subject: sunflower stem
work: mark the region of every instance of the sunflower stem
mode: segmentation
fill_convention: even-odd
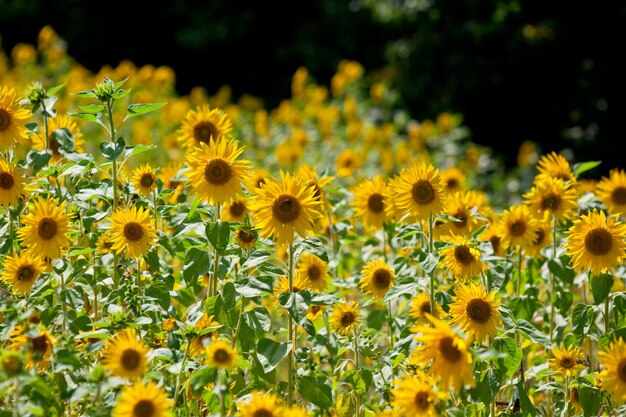
[[[50,147],[48,129],[49,131],[48,124],[48,118],[42,110],[43,123],[45,140],[46,147],[45,150],[48,151]]]
[[[14,233],[12,220],[11,211],[10,207],[7,207],[7,218],[9,234],[9,239],[11,243],[9,249],[9,255],[13,255],[13,239]]]
[[[112,162],[112,177],[113,199],[111,207],[111,211],[114,212],[117,210],[118,196],[117,166],[115,158]],[[113,116],[113,99],[109,99],[105,104],[110,127],[109,130],[111,143],[114,143],[116,139],[116,131]],[[115,291],[119,289],[119,271],[117,266],[119,261],[117,252],[114,252],[114,266],[113,270],[114,286]]]
[[[64,299],[65,289],[65,280],[63,274],[59,274],[60,280],[60,285],[61,287],[59,295],[59,301],[61,302],[63,319],[62,320],[62,332],[65,336],[66,332],[66,322],[67,310],[67,306]]]
[[[176,406],[178,397],[179,395],[180,386],[182,377],[188,357],[190,349],[191,344],[191,340],[188,340],[188,341],[184,354],[181,365],[181,367],[177,376],[175,389],[174,394],[174,406]]]
[[[216,247],[214,252],[215,256],[214,269],[213,276],[209,280],[209,285],[208,292],[209,298],[217,294],[217,283],[219,271],[220,256]],[[220,218],[220,212],[221,206],[218,202],[215,207],[214,220],[216,222],[218,222]]]
[[[388,351],[389,353],[394,347],[394,342],[393,321],[392,310],[391,303],[390,299],[387,303],[388,311],[388,325],[389,331],[390,343]],[[395,370],[392,365],[391,369],[392,373],[392,379],[395,379]]]
[[[236,348],[237,342],[238,337],[241,329],[241,326],[243,315],[245,308],[246,298],[243,296],[241,296],[241,300],[242,304],[235,332],[233,337],[232,346],[234,348]]]
[[[430,303],[432,315],[435,311],[435,287],[434,282],[435,276],[435,272],[436,266],[430,274]],[[433,253],[433,217],[432,212],[429,216],[428,223],[429,228],[428,233],[428,253],[431,254]]]
[[[291,349],[288,355],[288,395],[287,402],[289,407],[291,407],[293,400],[292,400],[294,389],[293,373],[294,369],[294,348],[295,342],[294,338],[293,319],[290,313],[288,315],[288,328],[289,340],[291,345]],[[289,293],[293,293],[293,242],[291,242],[289,248],[288,277]]]
[[[141,275],[140,258],[138,257],[136,257],[137,272],[136,281],[138,295],[141,299],[142,294],[141,279]]]
[[[155,221],[155,226],[157,230],[157,237],[160,230],[159,223],[158,206],[158,202],[157,191],[155,188],[153,196],[153,202]],[[159,259],[158,254],[159,249],[159,245],[155,245],[155,251],[157,259]]]
[[[549,326],[550,342],[552,345],[554,338],[554,334],[553,336],[554,328],[555,302],[555,276],[551,271],[550,276],[551,287],[550,292],[550,311]],[[552,230],[553,244],[552,259],[555,260],[556,259],[557,247],[556,239],[557,231],[557,220],[555,215],[553,215],[553,232]]]
[[[564,379],[564,399],[565,417],[569,417],[569,377],[566,375]]]
[[[356,331],[355,331],[353,339],[354,345],[355,368],[356,371],[359,371],[360,367],[359,359],[358,340],[358,335]],[[356,392],[356,416],[354,417],[359,417],[360,415],[360,396],[358,392]]]
[[[605,333],[609,332],[610,321],[609,310],[609,304],[610,296],[607,295],[606,300],[605,298],[604,315],[604,319]]]
[[[218,368],[218,395],[219,401],[220,417],[226,417],[226,413],[224,393],[226,386],[226,371]]]

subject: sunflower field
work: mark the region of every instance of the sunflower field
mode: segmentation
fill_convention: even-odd
[[[608,177],[592,179],[599,162],[575,161],[570,152],[544,154],[531,141],[521,145],[517,167],[507,170],[490,150],[475,144],[460,115],[443,113],[434,120],[417,120],[399,105],[393,70],[368,73],[357,61],[342,61],[328,86],[318,85],[303,67],[292,76],[292,97],[267,110],[260,99],[246,94],[234,102],[227,86],[212,95],[197,87],[184,97],[175,92],[175,74],[170,67],[136,66],[128,60],[94,74],[67,55],[65,42],[49,26],[42,29],[36,46],[23,43],[0,55],[0,416],[232,417],[619,416],[626,415],[626,225],[620,221],[626,207],[626,172],[615,167]]]

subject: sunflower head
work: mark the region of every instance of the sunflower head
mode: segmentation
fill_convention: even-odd
[[[501,227],[499,226],[499,222],[495,221],[495,222],[490,223],[486,230],[480,235],[478,239],[485,242],[489,242],[493,252],[493,256],[505,257],[506,253],[505,249],[502,243],[502,236]]]
[[[549,362],[550,368],[560,375],[571,377],[575,377],[580,371],[584,369],[583,363],[585,358],[583,353],[578,347],[566,347],[563,346],[552,349],[552,357]]]
[[[15,351],[11,350],[2,350],[0,353],[0,369],[6,376],[11,377],[18,375],[23,371],[24,367],[24,359],[20,352]]]
[[[243,249],[250,251],[254,246],[258,238],[258,232],[255,228],[247,226],[241,226],[235,231],[234,235],[234,239],[238,246]]]
[[[360,281],[360,284],[364,292],[372,295],[378,299],[382,299],[393,285],[396,277],[393,269],[387,265],[385,261],[381,259],[378,259],[367,262],[363,269],[362,273],[363,277]]]
[[[23,295],[27,294],[31,291],[32,287],[41,273],[46,269],[46,265],[40,257],[29,251],[25,251],[21,253],[17,253],[7,256],[3,263],[3,271],[0,277],[6,284],[11,284],[14,292]]]
[[[246,403],[238,403],[239,413],[239,417],[279,417],[289,414],[284,414],[287,410],[281,403],[280,399],[273,393],[265,393],[253,391],[251,400]]]
[[[387,194],[385,182],[382,177],[377,177],[372,180],[367,180],[359,184],[354,190],[354,199],[352,203],[356,217],[361,220],[366,231],[370,232],[374,232],[381,229],[386,219],[386,194]]]
[[[451,272],[456,279],[463,280],[467,280],[480,275],[484,268],[481,259],[481,252],[472,241],[465,237],[461,236],[457,236],[453,234],[444,238],[445,241],[452,243],[452,246],[445,247],[441,252],[443,259],[443,264],[446,269]]]
[[[448,221],[444,223],[443,228],[440,232],[442,235],[453,234],[465,236],[469,237],[480,223],[475,214],[478,210],[481,203],[481,199],[479,195],[472,191],[461,191],[448,194],[445,200],[445,213],[457,219],[456,221]]]
[[[337,176],[342,177],[347,177],[352,176],[357,169],[361,166],[362,162],[358,156],[354,151],[350,149],[346,149],[339,154],[337,158],[335,163],[336,167]]]
[[[605,369],[598,374],[598,378],[602,383],[601,385],[603,389],[612,393],[615,401],[619,403],[626,403],[626,343],[622,337],[611,342],[606,350],[599,353],[599,361]]]
[[[358,304],[352,300],[350,303],[343,303],[335,306],[330,317],[330,323],[333,329],[338,333],[345,336],[350,336],[357,332],[361,324],[360,311]]]
[[[145,383],[141,381],[137,381],[131,386],[125,386],[117,397],[116,404],[112,411],[112,417],[172,417],[172,402],[163,388],[159,387],[152,381]]]
[[[576,190],[559,178],[538,176],[530,192],[524,196],[532,212],[538,213],[541,215],[548,213],[554,216],[560,222],[572,218],[577,205],[577,197]]]
[[[614,169],[611,170],[608,178],[604,177],[601,180],[597,185],[597,193],[599,198],[604,204],[610,214],[622,214],[626,213],[626,172],[623,170]]]
[[[46,328],[39,323],[38,330],[34,332],[20,325],[10,332],[11,338],[9,348],[15,351],[19,351],[26,349],[27,362],[25,368],[30,369],[36,366],[40,369],[47,369],[50,364],[50,360],[53,353],[53,347],[56,340]]]
[[[22,109],[19,104],[20,100],[16,96],[14,88],[10,88],[7,86],[0,87],[0,151],[3,152],[16,144],[16,142],[26,136],[26,129],[24,123],[30,118],[30,114],[26,109]]]
[[[25,189],[23,179],[18,168],[12,165],[4,159],[0,157],[0,206],[9,207],[15,207],[18,203],[20,199],[24,197],[25,193]]]
[[[395,201],[404,214],[410,214],[415,221],[422,221],[428,219],[431,215],[435,215],[439,213],[443,210],[443,186],[438,171],[432,165],[424,163],[415,165],[402,171],[399,176],[399,180],[394,183],[395,188],[394,192],[398,195]]]
[[[232,130],[232,122],[226,113],[222,110],[218,108],[211,109],[209,106],[205,105],[195,110],[190,110],[187,114],[178,133],[178,137],[183,146],[189,149],[199,147],[201,143],[208,144],[212,141],[217,141],[219,137],[224,137],[229,138]]]
[[[521,247],[532,244],[532,241],[536,238],[535,234],[536,228],[536,220],[531,214],[527,205],[517,205],[510,208],[502,213],[500,219],[500,223],[502,239],[502,244],[507,248]]]
[[[150,165],[146,163],[133,171],[132,176],[132,184],[139,194],[148,199],[155,190],[156,190],[157,186],[157,181],[156,172]]]
[[[495,299],[495,292],[488,293],[485,289],[477,285],[471,283],[468,285],[461,286],[456,289],[456,293],[450,306],[451,324],[458,324],[466,334],[470,335],[476,340],[481,341],[488,337],[495,337],[498,327],[502,327],[502,323],[499,310],[499,304]]]
[[[70,239],[69,240],[70,225],[69,218],[66,213],[66,201],[60,202],[57,199],[37,199],[32,205],[28,214],[23,219],[24,226],[18,231],[18,235],[31,252],[39,254],[44,258],[49,259],[54,259],[60,256],[62,249],[69,245]]]
[[[206,351],[206,361],[211,366],[219,368],[232,368],[237,358],[237,351],[224,341],[218,340],[210,344]]]
[[[244,220],[246,215],[249,211],[247,203],[247,199],[243,198],[239,198],[230,201],[222,210],[221,215],[221,219],[224,221],[234,223],[242,223]]]
[[[461,170],[455,167],[449,167],[451,168],[442,169],[440,172],[441,182],[443,185],[445,192],[450,193],[454,193],[462,190],[465,186],[465,176]]]
[[[394,410],[400,415],[407,415],[419,417],[431,417],[436,415],[435,405],[437,398],[437,394],[433,391],[434,383],[423,374],[418,376],[414,375],[406,375],[400,380],[394,381],[395,388],[392,389]]]
[[[537,221],[535,224],[535,239],[531,242],[527,242],[524,246],[524,251],[526,256],[531,257],[540,257],[542,249],[549,246],[552,242],[552,230],[550,224],[550,220],[547,213],[543,216],[543,221]]]
[[[76,122],[66,115],[58,114],[57,117],[48,119],[48,129],[49,135],[47,139],[42,135],[38,135],[32,136],[33,140],[32,144],[33,148],[42,151],[47,149],[52,152],[52,156],[50,162],[58,162],[63,156],[60,150],[63,146],[63,143],[59,142],[55,136],[54,132],[60,129],[66,129],[73,135],[73,151],[78,152],[84,152],[84,140]]]
[[[110,239],[113,244],[111,249],[119,254],[123,253],[129,258],[137,258],[146,254],[151,246],[154,245],[157,234],[153,220],[150,215],[149,211],[141,207],[134,206],[131,208],[120,209],[110,214],[109,221],[111,222]]]
[[[444,318],[445,313],[439,304],[435,301],[435,311],[434,315],[431,311],[431,306],[430,297],[424,292],[420,292],[411,300],[410,309],[410,316],[417,322],[421,324],[426,324],[429,322],[427,318],[427,314],[430,314],[438,318]]]
[[[567,182],[575,183],[576,180],[569,163],[562,155],[553,152],[542,156],[537,164],[537,168],[539,172],[539,177],[544,178],[557,178]]]
[[[134,329],[127,329],[118,333],[111,339],[107,340],[104,348],[103,363],[104,367],[117,376],[129,378],[137,378],[142,376],[145,372],[146,356],[148,351],[142,340],[138,336]]]
[[[317,292],[323,292],[326,288],[328,284],[328,266],[324,261],[315,255],[307,252],[301,255],[297,265],[296,274],[301,276],[303,280],[307,280],[311,288]]]

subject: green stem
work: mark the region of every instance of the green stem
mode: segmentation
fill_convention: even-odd
[[[9,248],[9,255],[13,255],[13,248],[14,244],[13,239],[14,235],[13,224],[11,215],[11,211],[10,207],[7,207],[7,217],[9,232],[9,239],[11,243],[10,247]]]
[[[138,295],[141,299],[142,294],[141,275],[140,259],[138,256],[136,259],[137,271],[136,283],[137,287]]]
[[[434,281],[435,277],[435,268],[430,274],[430,294],[431,314],[435,314],[436,311],[435,306],[435,285]],[[431,254],[433,253],[433,215],[431,214],[429,215],[428,224],[429,228],[428,235],[428,253]]]
[[[287,402],[289,407],[291,407],[293,402],[294,384],[293,371],[294,373],[294,349],[295,343],[294,336],[293,319],[290,313],[288,316],[288,328],[289,340],[291,344],[291,350],[288,356],[288,395]],[[289,250],[288,277],[289,293],[293,293],[293,243],[290,243]]]
[[[389,353],[394,347],[394,342],[393,321],[392,311],[391,305],[391,301],[388,301],[387,305],[388,309],[388,323],[389,333],[390,343],[388,351]],[[392,365],[392,379],[395,379],[395,370]]]
[[[48,117],[44,114],[42,113],[44,129],[45,140],[46,146],[46,151],[48,151],[50,147],[49,139],[49,135],[48,130],[49,130],[48,125]]]
[[[226,371],[218,369],[218,395],[219,401],[220,417],[226,417],[225,398],[224,399],[226,387]]]
[[[191,340],[188,340],[187,346],[185,351],[181,365],[181,367],[177,376],[176,384],[175,388],[174,397],[174,406],[176,406],[178,397],[179,395],[180,386],[182,377],[188,357],[191,344]]]
[[[159,225],[158,204],[157,191],[155,188],[153,196],[153,202],[155,221],[155,226],[157,229],[157,238],[160,231]],[[155,245],[155,251],[157,259],[159,259],[158,257],[159,245]]]
[[[604,313],[604,317],[605,333],[609,332],[610,321],[609,310],[609,304],[610,296],[607,295],[606,299],[605,300]]]
[[[117,164],[116,160],[112,160],[112,176],[113,198],[111,209],[112,213],[116,211],[118,207],[118,191],[117,168]],[[116,130],[113,115],[113,99],[106,102],[107,113],[109,121],[109,130],[111,143],[114,143],[116,139]],[[118,264],[119,260],[117,252],[114,251],[114,266],[113,270],[114,286],[115,290],[119,289],[119,275]]]
[[[554,340],[554,327],[555,305],[555,276],[551,271],[550,276],[551,285],[550,294],[550,309],[549,325],[550,343],[552,344]],[[557,245],[556,237],[557,233],[557,220],[555,215],[553,215],[553,232],[552,230],[553,244],[552,259],[555,260],[556,259]]]
[[[564,399],[565,417],[569,417],[569,377],[565,376],[564,382],[565,386],[564,393],[565,398]]]
[[[59,297],[60,302],[61,302],[63,318],[62,323],[62,332],[65,336],[66,332],[66,322],[67,310],[67,306],[64,299],[63,299],[65,292],[65,280],[63,274],[61,274],[63,273],[59,274],[61,287]]]
[[[215,252],[214,272],[212,277],[210,277],[209,284],[209,288],[208,292],[209,296],[213,296],[217,294],[217,285],[219,270],[220,256],[216,248],[214,254]],[[220,218],[220,211],[221,207],[220,203],[217,203],[215,209],[214,217],[215,216],[214,222],[218,222]]]
[[[358,341],[358,334],[355,332],[353,340],[354,344],[355,365],[355,369],[357,372],[360,368],[359,358]],[[360,397],[359,393],[355,391],[356,395],[356,417],[360,417],[360,407],[361,409],[360,401]]]
[[[232,345],[233,348],[236,348],[237,340],[240,332],[241,326],[242,321],[245,308],[246,298],[243,296],[241,296],[242,305],[241,308],[236,328],[233,338]]]

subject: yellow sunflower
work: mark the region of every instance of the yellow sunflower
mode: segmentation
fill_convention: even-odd
[[[265,170],[261,168],[256,167],[249,175],[245,183],[246,189],[251,193],[255,193],[257,188],[259,188],[269,180],[272,179],[271,175]]]
[[[602,382],[602,388],[606,391],[611,392],[614,396],[614,400],[619,403],[626,403],[626,343],[622,337],[610,343],[607,349],[599,353],[599,361],[605,369],[597,376]]]
[[[378,299],[382,299],[393,285],[396,277],[392,268],[387,265],[383,259],[378,259],[367,262],[363,269],[362,274],[363,276],[360,281],[360,285],[365,293],[371,294]]]
[[[479,224],[479,221],[476,216],[480,202],[478,194],[472,191],[462,191],[449,194],[445,200],[445,214],[450,215],[460,221],[447,221],[444,225],[444,229],[440,232],[442,235],[453,234],[469,237]]]
[[[296,275],[299,275],[306,279],[313,290],[317,292],[323,292],[326,290],[328,283],[328,265],[321,259],[315,255],[307,252],[300,256],[296,270]]]
[[[129,378],[139,378],[145,373],[146,357],[148,350],[134,329],[126,329],[118,333],[112,338],[106,341],[103,352],[103,362],[104,368],[110,370],[114,375]]]
[[[339,177],[347,177],[352,176],[357,169],[362,165],[362,161],[360,159],[354,151],[350,149],[346,149],[339,154],[336,160],[336,172]]]
[[[221,213],[221,221],[242,223],[244,220],[246,215],[249,211],[246,198],[239,198],[230,201],[227,205],[225,205]]]
[[[577,195],[575,189],[567,184],[560,178],[546,177],[538,177],[530,192],[524,195],[524,197],[529,205],[532,212],[543,214],[547,212],[554,215],[559,222],[570,219],[574,216],[577,205]]]
[[[441,250],[441,254],[443,258],[442,263],[445,268],[458,280],[467,280],[480,275],[483,269],[483,265],[481,261],[481,253],[470,240],[462,236],[451,235],[445,237],[444,240],[453,244]]]
[[[404,214],[410,214],[417,222],[425,220],[429,218],[429,216],[439,214],[443,209],[443,187],[437,170],[431,164],[422,163],[419,165],[415,165],[402,171],[399,176],[400,179],[395,183],[395,192],[397,195],[395,202]]]
[[[295,232],[304,238],[308,234],[312,234],[312,227],[315,221],[320,215],[318,209],[320,204],[315,198],[313,188],[305,185],[301,178],[280,172],[281,182],[271,180],[261,186],[261,188],[256,190],[257,194],[250,207],[255,214],[255,220],[261,230],[260,232],[262,236],[275,239],[279,245],[293,243]]]
[[[497,328],[503,326],[500,313],[498,309],[500,304],[495,299],[495,291],[488,294],[487,291],[480,286],[470,283],[469,285],[459,286],[455,291],[456,293],[451,304],[449,313],[452,318],[450,324],[455,325],[459,325],[465,333],[471,336],[478,341],[482,341],[488,337],[494,337],[497,333]]]
[[[237,351],[234,349],[227,343],[221,340],[217,340],[210,344],[206,351],[206,361],[210,366],[220,368],[232,368],[237,358]]]
[[[498,221],[493,221],[495,222],[490,223],[486,230],[478,237],[478,240],[488,242],[490,242],[493,252],[493,256],[505,257],[506,253],[506,249],[502,243],[502,235],[501,228]]]
[[[472,372],[472,357],[465,342],[455,334],[453,330],[444,322],[438,319],[428,316],[433,326],[419,326],[412,330],[419,333],[415,338],[423,345],[415,350],[415,361],[425,366],[432,360],[431,372],[436,375],[444,387],[453,387],[457,392],[466,384],[475,385]]]
[[[197,356],[205,352],[211,341],[217,338],[218,333],[215,329],[222,326],[212,318],[214,316],[208,316],[205,312],[202,317],[196,322],[195,327],[201,334],[192,339],[189,352],[191,356]],[[202,331],[210,328],[214,328],[213,330],[207,331]]]
[[[177,203],[179,197],[183,191],[184,187],[184,179],[180,172],[182,168],[182,163],[178,161],[172,161],[167,166],[160,169],[159,172],[158,177],[162,182],[165,190],[174,190],[167,199],[169,203]]]
[[[583,353],[579,348],[575,347],[568,348],[561,346],[563,347],[552,349],[552,357],[549,361],[550,368],[560,375],[571,377],[575,377],[580,371],[584,369],[583,363],[585,358]]]
[[[246,160],[237,160],[243,151],[234,140],[229,141],[221,138],[216,141],[212,141],[208,144],[202,143],[190,153],[188,160],[189,170],[186,174],[192,186],[199,197],[210,203],[225,203],[236,197],[237,194],[243,194],[241,182],[246,180],[250,163]]]
[[[0,206],[9,207],[15,207],[20,199],[25,195],[24,183],[18,167],[12,165],[2,158],[0,158]]]
[[[221,137],[230,138],[230,133],[232,129],[232,123],[228,115],[220,109],[216,108],[212,109],[209,106],[205,105],[195,110],[190,110],[187,114],[178,132],[178,138],[184,147],[191,149],[200,146],[201,143],[208,144],[212,141],[216,141]]]
[[[111,239],[111,232],[109,231],[107,232],[103,232],[99,237],[97,242],[96,247],[97,252],[103,255],[106,254],[110,253],[113,245],[113,243]]]
[[[145,210],[141,207],[133,206],[134,207],[115,211],[110,215],[109,220],[111,222],[110,239],[113,244],[111,249],[119,254],[124,253],[129,258],[137,258],[147,253],[150,247],[155,244],[157,233],[155,228],[154,221],[150,216],[149,210]]]
[[[326,186],[334,180],[334,176],[318,176],[315,168],[305,164],[299,167],[296,173],[306,184],[313,187],[314,191],[314,196],[322,205],[324,209],[329,209],[331,205],[325,194],[324,187]]]
[[[40,324],[37,332],[28,331],[24,326],[18,325],[10,333],[10,339],[9,348],[13,350],[21,350],[25,348],[27,359],[26,368],[30,369],[36,366],[41,370],[49,369],[51,357],[53,353],[53,346],[56,340],[44,326]]]
[[[386,188],[384,179],[380,176],[371,180],[367,180],[358,185],[354,190],[354,199],[352,203],[356,217],[361,219],[365,230],[370,233],[375,232],[381,229],[386,219]]]
[[[343,303],[335,306],[330,317],[330,324],[335,331],[340,334],[346,336],[352,335],[357,331],[361,324],[360,311],[358,304],[352,300],[350,303]]]
[[[604,204],[610,214],[617,214],[626,215],[626,172],[623,170],[612,169],[608,178],[604,177],[601,180],[597,185],[597,194],[599,198]]]
[[[287,314],[287,310],[282,307],[278,299],[279,295],[285,292],[289,292],[289,282],[288,277],[284,276],[280,276],[276,281],[273,286],[273,294],[271,297],[274,305],[274,309],[279,311],[281,315],[283,314]],[[309,282],[307,277],[301,274],[296,274],[293,279],[292,286],[292,292],[296,293],[303,290],[307,290],[311,289],[311,283]]]
[[[313,322],[319,318],[324,312],[325,311],[325,307],[320,305],[313,305],[308,308],[307,313],[307,318]]]
[[[392,402],[395,410],[399,415],[413,416],[418,417],[435,417],[438,415],[435,407],[437,396],[433,389],[434,385],[429,379],[424,377],[420,378],[414,375],[405,375],[403,379],[394,381],[396,388],[392,388],[391,392],[394,398]]]
[[[527,205],[517,205],[510,208],[502,213],[500,220],[500,224],[502,236],[502,243],[505,248],[512,248],[530,245],[536,237],[535,232],[537,230],[535,218],[531,214]]]
[[[285,415],[283,411],[287,411],[280,401],[276,394],[270,392],[266,393],[256,391],[252,393],[252,397],[250,401],[246,403],[238,403],[239,412],[238,417],[281,417]]]
[[[132,183],[135,190],[145,198],[150,198],[152,193],[157,187],[157,183],[156,172],[150,165],[146,163],[133,171],[132,176]]]
[[[543,155],[538,162],[537,167],[539,173],[538,177],[558,178],[564,181],[577,182],[574,176],[569,163],[562,155],[553,152],[547,155]]]
[[[40,135],[34,135],[32,145],[34,149],[41,151],[46,150],[46,145],[52,152],[51,162],[58,162],[63,156],[59,151],[62,146],[52,133],[56,130],[64,128],[68,129],[72,134],[74,138],[74,152],[79,153],[83,152],[85,141],[82,137],[82,134],[74,120],[65,115],[60,114],[53,118],[48,118],[48,129],[49,135],[46,141],[42,130]]]
[[[536,222],[535,237],[533,241],[524,245],[524,251],[527,256],[536,258],[542,256],[540,251],[544,248],[549,246],[552,242],[552,229],[550,220],[546,212],[546,214],[543,221]]]
[[[465,176],[461,170],[455,167],[449,167],[451,168],[442,169],[440,172],[441,182],[444,187],[444,191],[448,193],[454,193],[463,190],[465,183]]]
[[[235,230],[234,239],[238,246],[243,249],[250,251],[254,246],[258,238],[258,233],[256,229],[252,227],[242,226]]]
[[[19,100],[15,95],[15,90],[4,85],[0,90],[0,151],[4,152],[9,148],[15,145],[17,141],[26,136],[26,130],[24,123],[30,118],[30,114],[28,110],[20,108]]]
[[[606,270],[613,271],[623,260],[626,255],[626,245],[624,241],[626,237],[626,226],[612,217],[607,218],[603,211],[598,212],[594,208],[593,212],[582,215],[580,219],[574,221],[573,226],[569,229],[566,247],[571,258],[571,262],[574,268],[582,272],[590,269],[593,274]]]
[[[17,293],[23,295],[27,294],[31,291],[32,287],[39,276],[46,268],[45,263],[37,256],[30,252],[22,252],[7,256],[4,260],[2,266],[4,270],[0,276],[0,280],[4,281],[7,284],[12,284],[12,290]]]
[[[432,314],[431,309],[430,297],[424,292],[420,292],[411,300],[409,313],[412,318],[417,322],[421,324],[428,324],[429,322],[426,314]],[[438,318],[444,318],[445,313],[439,304],[435,301],[435,312],[434,316]]]
[[[57,199],[52,199],[37,199],[30,207],[29,213],[23,217],[22,221],[24,225],[18,232],[18,236],[23,242],[30,252],[39,254],[43,259],[55,259],[61,255],[61,250],[68,246],[70,242],[69,234],[70,230],[69,217],[65,214],[66,210],[66,201],[61,202]]]
[[[172,417],[172,402],[163,388],[159,387],[152,381],[145,383],[141,381],[137,381],[131,386],[124,387],[116,400],[116,404],[112,411],[112,417]]]

